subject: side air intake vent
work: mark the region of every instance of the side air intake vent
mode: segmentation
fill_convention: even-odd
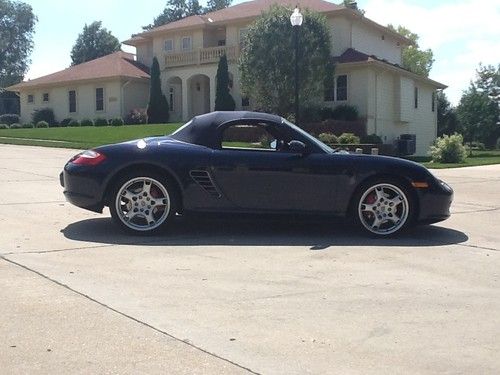
[[[190,175],[194,181],[208,193],[213,196],[220,197],[221,195],[220,191],[215,185],[210,175],[207,171],[201,170],[190,170]]]

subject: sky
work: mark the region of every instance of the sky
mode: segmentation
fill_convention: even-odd
[[[496,0],[360,0],[357,5],[366,12],[365,16],[383,25],[403,25],[420,36],[419,44],[422,49],[432,48],[435,61],[429,77],[449,86],[445,92],[452,104],[457,105],[463,92],[475,76],[475,71],[479,64],[500,64],[500,1]],[[121,41],[128,39],[132,34],[140,32],[143,26],[149,24],[164,8],[167,0],[146,0],[133,6],[122,0],[90,0],[80,1],[58,0],[23,0],[31,5],[38,18],[34,39],[34,49],[31,55],[32,64],[25,78],[32,79],[67,68],[71,64],[70,52],[74,43],[85,25],[98,20]],[[122,46],[127,52],[134,52],[133,48]],[[233,4],[243,1],[235,0]]]

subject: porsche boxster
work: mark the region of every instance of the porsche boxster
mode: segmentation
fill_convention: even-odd
[[[439,222],[449,217],[453,191],[450,186],[435,177],[422,165],[399,158],[349,153],[332,149],[298,127],[279,116],[255,112],[215,112],[195,117],[170,135],[153,137],[98,147],[78,154],[66,163],[60,177],[66,199],[78,207],[97,212],[108,206],[113,220],[125,230],[136,233],[153,233],[164,227],[178,214],[207,212],[217,213],[306,214],[339,216],[354,222],[367,232],[379,236],[393,235],[412,225]]]

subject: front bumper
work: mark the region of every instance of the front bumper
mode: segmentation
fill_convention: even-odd
[[[419,191],[419,199],[420,203],[419,208],[419,213],[417,223],[422,224],[431,224],[445,220],[450,217],[450,209],[453,199],[454,194],[452,188],[441,180],[437,180],[429,189]]]

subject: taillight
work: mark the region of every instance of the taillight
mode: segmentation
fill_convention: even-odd
[[[106,159],[106,157],[98,152],[93,150],[87,150],[75,156],[70,162],[74,164],[81,165],[91,165],[91,166],[100,164],[102,162]]]

